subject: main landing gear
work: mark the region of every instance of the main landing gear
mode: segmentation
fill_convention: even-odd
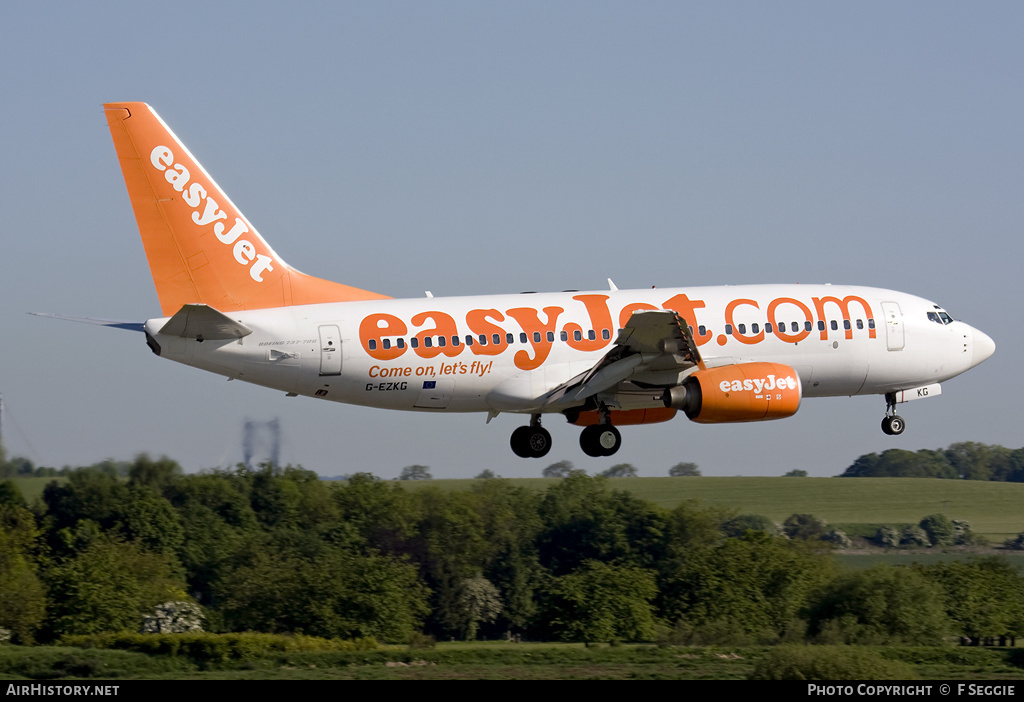
[[[889,393],[885,396],[887,405],[886,408],[886,414],[881,423],[881,430],[887,435],[898,435],[902,434],[906,426],[905,420],[901,417],[895,414],[895,393]]]
[[[592,457],[610,456],[616,453],[621,445],[621,434],[610,422],[607,409],[601,409],[601,423],[584,427],[580,435],[580,445],[584,453]],[[510,441],[511,448],[517,456],[525,458],[541,458],[549,452],[552,442],[550,433],[540,425],[540,414],[533,414],[529,425],[520,427],[513,431]]]
[[[531,415],[530,425],[517,428],[511,435],[510,444],[513,451],[517,456],[525,458],[541,458],[549,452],[552,442],[550,433],[540,425],[540,414]]]
[[[580,436],[580,445],[585,454],[593,457],[610,456],[617,452],[621,445],[621,436],[619,431],[608,422],[585,427]]]

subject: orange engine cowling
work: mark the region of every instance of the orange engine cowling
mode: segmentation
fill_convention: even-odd
[[[680,385],[666,390],[663,400],[666,407],[683,410],[690,420],[701,423],[750,422],[790,417],[798,410],[801,398],[801,386],[798,374],[790,367],[783,364],[763,362],[752,362],[719,367],[694,372]]]

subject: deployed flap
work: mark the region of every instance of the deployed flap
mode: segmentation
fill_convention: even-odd
[[[161,328],[159,333],[187,338],[194,338],[198,340],[220,340],[242,338],[252,333],[252,329],[230,318],[213,308],[202,304],[186,304]]]
[[[641,310],[632,314],[616,340],[616,344],[622,346],[630,353],[655,354],[666,354],[677,358],[673,362],[686,368],[696,365],[702,365],[700,355],[689,327],[685,320],[672,310]]]
[[[578,405],[587,398],[609,389],[641,372],[678,370],[684,371],[695,366],[705,367],[686,321],[672,310],[645,311],[634,312],[616,339],[614,347],[590,370],[567,381],[547,394],[545,405],[570,407]]]

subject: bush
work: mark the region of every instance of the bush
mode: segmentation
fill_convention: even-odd
[[[761,515],[756,515],[748,514],[735,516],[722,524],[721,531],[725,536],[737,538],[741,537],[748,531],[764,532],[773,535],[779,535],[779,530],[775,523],[768,517]]]
[[[947,546],[955,544],[955,530],[953,522],[943,514],[939,513],[928,516],[921,520],[919,525],[927,535],[931,545],[942,546]]]
[[[883,525],[878,530],[873,540],[879,545],[888,548],[897,548],[900,544],[900,534],[893,526]]]
[[[779,646],[770,651],[756,663],[749,680],[911,680],[919,677],[911,666],[903,662],[887,660],[877,653],[868,649],[840,646]]]
[[[826,534],[820,537],[820,540],[830,543],[836,548],[841,549],[846,549],[852,547],[852,542],[848,536],[842,531],[838,529],[833,529]]]
[[[1024,532],[1020,532],[1016,537],[1006,539],[1003,545],[1005,549],[1012,550],[1024,551]]]
[[[787,537],[793,540],[816,540],[825,535],[828,529],[828,525],[822,520],[810,514],[793,514],[784,521],[783,526],[783,531]]]
[[[369,638],[353,640],[329,639],[300,635],[282,635],[247,632],[230,634],[194,633],[170,634],[141,634],[111,632],[93,635],[64,636],[60,645],[87,648],[115,649],[155,655],[181,656],[189,659],[202,667],[224,664],[233,661],[247,661],[282,653],[372,650],[379,648],[376,640]]]
[[[903,531],[900,541],[900,545],[907,546],[926,546],[930,545],[929,537],[925,531],[919,526],[909,525]]]
[[[33,647],[5,646],[0,651],[0,678],[15,678],[37,680],[53,680],[67,677],[112,679],[126,677],[137,678],[152,677],[174,671],[188,670],[191,666],[181,659],[155,658],[138,652],[120,651],[90,650],[45,646]]]

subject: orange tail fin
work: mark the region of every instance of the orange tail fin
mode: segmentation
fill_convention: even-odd
[[[171,316],[187,303],[203,303],[224,312],[318,303],[387,298],[385,296],[303,274],[287,265],[271,248],[156,113],[145,103],[113,103],[104,105],[110,129],[164,315]]]

